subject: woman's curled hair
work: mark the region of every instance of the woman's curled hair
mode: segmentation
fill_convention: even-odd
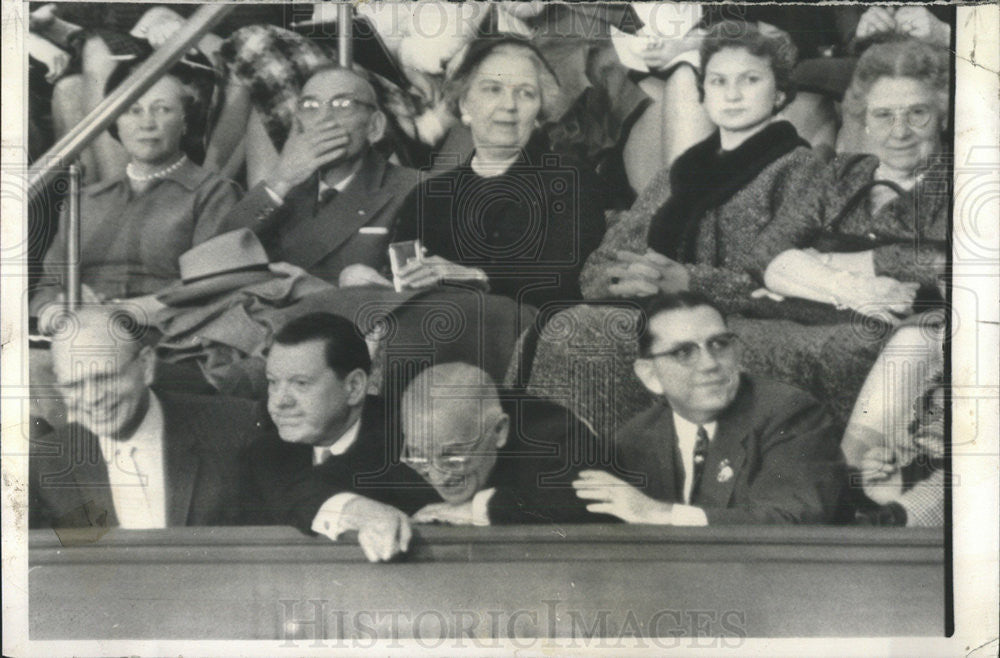
[[[853,116],[860,117],[867,111],[867,97],[875,83],[881,78],[908,78],[920,82],[933,92],[937,101],[937,109],[940,117],[947,118],[949,113],[950,66],[949,54],[946,50],[913,38],[903,38],[877,43],[868,48],[859,58],[849,87],[844,98],[844,110]]]
[[[536,46],[526,39],[517,36],[504,34],[480,37],[468,45],[464,53],[455,56],[460,62],[454,71],[448,75],[444,90],[445,98],[451,112],[457,116],[460,114],[459,102],[471,88],[472,80],[482,63],[492,54],[526,56],[532,63],[536,71],[541,95],[541,108],[538,119],[545,120],[555,119],[556,110],[560,101],[560,88],[557,76]]]
[[[727,20],[712,25],[703,38],[700,49],[700,57],[701,67],[698,73],[698,86],[700,99],[704,101],[704,88],[705,70],[710,59],[719,52],[725,49],[742,49],[754,56],[768,59],[775,78],[776,89],[784,94],[784,101],[774,109],[776,113],[792,102],[796,93],[792,75],[798,56],[797,48],[788,33],[769,25],[743,21]]]
[[[196,162],[200,163],[204,158],[209,120],[209,109],[215,89],[215,73],[197,65],[189,65],[182,62],[170,68],[163,76],[175,78],[184,90],[181,99],[184,116],[185,132],[181,140],[181,150]],[[105,85],[104,96],[108,96],[130,76],[142,62],[130,62],[117,67],[109,77]],[[108,132],[115,140],[120,141],[116,121],[108,127]]]

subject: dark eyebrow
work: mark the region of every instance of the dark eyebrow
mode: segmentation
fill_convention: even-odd
[[[698,343],[691,341],[686,341],[677,344],[674,346],[664,350],[664,352],[670,353],[678,351],[684,349],[698,346]]]

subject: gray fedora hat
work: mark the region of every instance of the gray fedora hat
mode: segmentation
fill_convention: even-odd
[[[219,235],[188,250],[179,257],[181,281],[159,293],[156,298],[164,304],[175,306],[183,305],[209,297],[238,289],[247,285],[285,276],[269,270],[267,254],[254,232],[244,228]]]

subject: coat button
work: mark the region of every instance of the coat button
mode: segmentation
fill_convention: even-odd
[[[365,215],[366,213],[367,212],[363,209],[359,209],[357,212],[358,215]]]

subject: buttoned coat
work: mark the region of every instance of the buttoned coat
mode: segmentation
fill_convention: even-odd
[[[326,203],[320,204],[318,196],[319,174],[315,173],[306,181],[289,191],[282,204],[277,203],[262,182],[253,187],[245,198],[230,211],[223,221],[224,229],[250,228],[258,235],[272,262],[286,262],[299,266],[318,278],[336,284],[341,271],[349,265],[361,262],[385,273],[388,262],[387,249],[402,202],[418,180],[418,171],[390,164],[375,151],[369,151],[355,175],[346,188]]]

